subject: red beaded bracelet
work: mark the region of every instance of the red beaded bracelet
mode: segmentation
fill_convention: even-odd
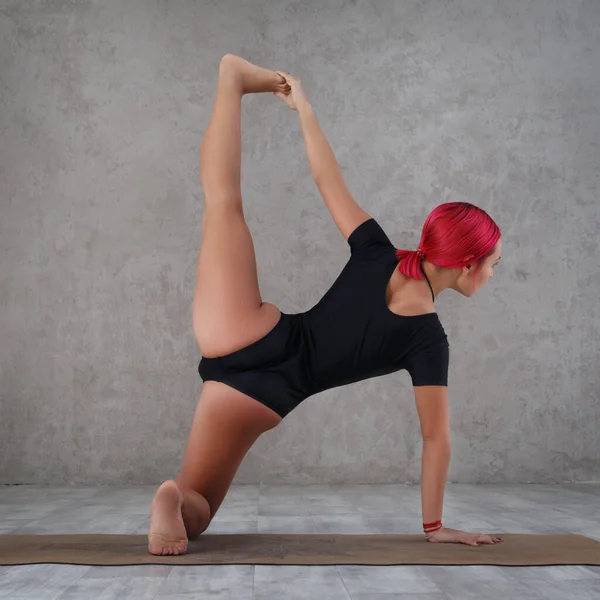
[[[438,530],[442,528],[442,522],[443,521],[439,520],[438,521],[428,524],[423,523],[423,528],[425,533],[428,534],[433,533]]]

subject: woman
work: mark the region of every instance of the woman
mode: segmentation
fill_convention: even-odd
[[[418,251],[396,250],[378,223],[355,202],[345,185],[337,163],[298,80],[286,73],[263,69],[231,54],[221,60],[214,109],[201,145],[200,168],[205,201],[193,312],[193,329],[202,354],[199,371],[204,382],[180,474],[160,486],[153,501],[149,537],[149,552],[160,555],[185,553],[189,540],[204,532],[215,515],[245,454],[261,434],[272,429],[306,397],[331,388],[406,368],[412,379],[423,438],[422,503],[425,536],[429,542],[496,543],[500,538],[444,528],[441,522],[444,489],[450,458],[450,438],[447,399],[448,343],[433,303],[440,291],[450,288],[470,297],[488,281],[501,254],[500,230],[485,212],[469,204],[449,203],[435,209],[425,223]],[[253,241],[244,218],[240,184],[242,95],[270,91],[298,112],[312,174],[337,227],[349,244],[351,257],[337,280],[316,306],[302,314],[286,314],[260,297]]]

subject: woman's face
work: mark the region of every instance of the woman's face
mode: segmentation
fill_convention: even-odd
[[[480,261],[480,267],[477,271],[477,262],[462,268],[455,289],[467,297],[471,297],[481,289],[489,280],[494,274],[494,269],[501,257],[502,244],[502,240],[500,239],[489,256]],[[477,272],[476,279],[474,280],[476,270]]]

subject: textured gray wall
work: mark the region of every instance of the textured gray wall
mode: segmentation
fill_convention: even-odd
[[[600,4],[597,0],[423,1],[184,1],[0,0],[0,184],[1,194],[0,257],[0,482],[154,483],[177,473],[202,383],[196,370],[200,356],[191,327],[191,310],[203,207],[198,164],[200,140],[210,115],[219,58],[227,51],[300,76],[357,201],[380,221],[397,247],[415,247],[426,213],[443,201],[469,200],[489,210],[504,230],[503,262],[489,286],[470,301],[448,291],[437,304],[452,346],[450,388],[453,453],[449,479],[456,482],[544,482],[600,480],[599,225],[600,123]],[[312,183],[296,115],[271,95],[244,100],[244,193],[247,219],[255,241],[263,299],[290,313],[312,307],[336,278],[350,253]],[[313,396],[256,444],[241,467],[235,482],[419,482],[422,440],[408,375],[403,372]]]

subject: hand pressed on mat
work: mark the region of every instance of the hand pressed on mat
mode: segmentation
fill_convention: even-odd
[[[427,535],[427,541],[434,543],[460,543],[478,547],[481,544],[494,544],[498,542],[502,542],[502,539],[495,536],[478,533],[472,533],[443,527],[432,534]]]

